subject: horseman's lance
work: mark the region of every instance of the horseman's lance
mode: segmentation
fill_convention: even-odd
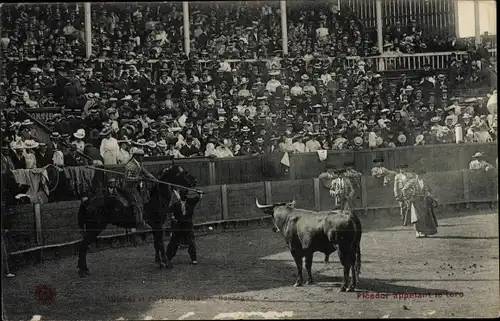
[[[148,180],[157,183],[167,185],[196,192],[197,193],[206,194],[203,191],[183,186],[158,180],[146,177],[143,179]],[[91,166],[84,166],[87,168],[104,172],[120,175],[124,176],[126,174],[124,173],[107,169],[104,169]]]

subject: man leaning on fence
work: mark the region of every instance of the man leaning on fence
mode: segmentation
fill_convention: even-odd
[[[353,162],[345,162],[344,165],[346,172],[345,170],[344,176],[348,179],[349,179],[354,189],[361,187],[361,178],[362,174],[354,169],[355,163]]]
[[[394,195],[400,206],[400,213],[402,221],[402,226],[408,226],[410,223],[410,219],[408,213],[408,202],[404,199],[402,191],[409,178],[409,176],[405,169],[409,166],[405,164],[402,164],[398,166],[399,173],[395,175],[394,180]]]
[[[335,206],[340,208],[342,210],[352,210],[352,199],[354,195],[354,189],[349,179],[344,176],[346,171],[347,170],[343,169],[336,170],[337,177],[333,181],[330,190],[330,195],[334,197]]]
[[[486,172],[494,168],[493,167],[493,166],[486,161],[484,159],[484,154],[479,152],[477,152],[472,156],[473,160],[471,161],[469,165],[469,169],[475,171],[482,171]]]

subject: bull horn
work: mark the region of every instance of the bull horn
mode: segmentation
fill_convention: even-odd
[[[273,205],[262,205],[259,203],[257,197],[256,199],[256,204],[257,208],[261,209],[265,209],[273,207]]]

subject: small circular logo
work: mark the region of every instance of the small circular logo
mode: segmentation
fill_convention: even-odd
[[[46,284],[41,284],[36,287],[35,292],[35,296],[37,301],[42,304],[52,304],[56,296],[56,292],[55,288],[50,285]]]

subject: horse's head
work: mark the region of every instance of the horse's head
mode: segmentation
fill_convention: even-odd
[[[164,182],[171,183],[177,185],[186,187],[193,188],[197,186],[197,182],[194,176],[188,172],[182,167],[178,165],[173,165],[163,170],[160,174],[159,180]],[[169,186],[164,184],[160,184],[160,191],[162,195],[169,191]],[[184,198],[187,194],[188,190],[179,188],[179,192]]]

